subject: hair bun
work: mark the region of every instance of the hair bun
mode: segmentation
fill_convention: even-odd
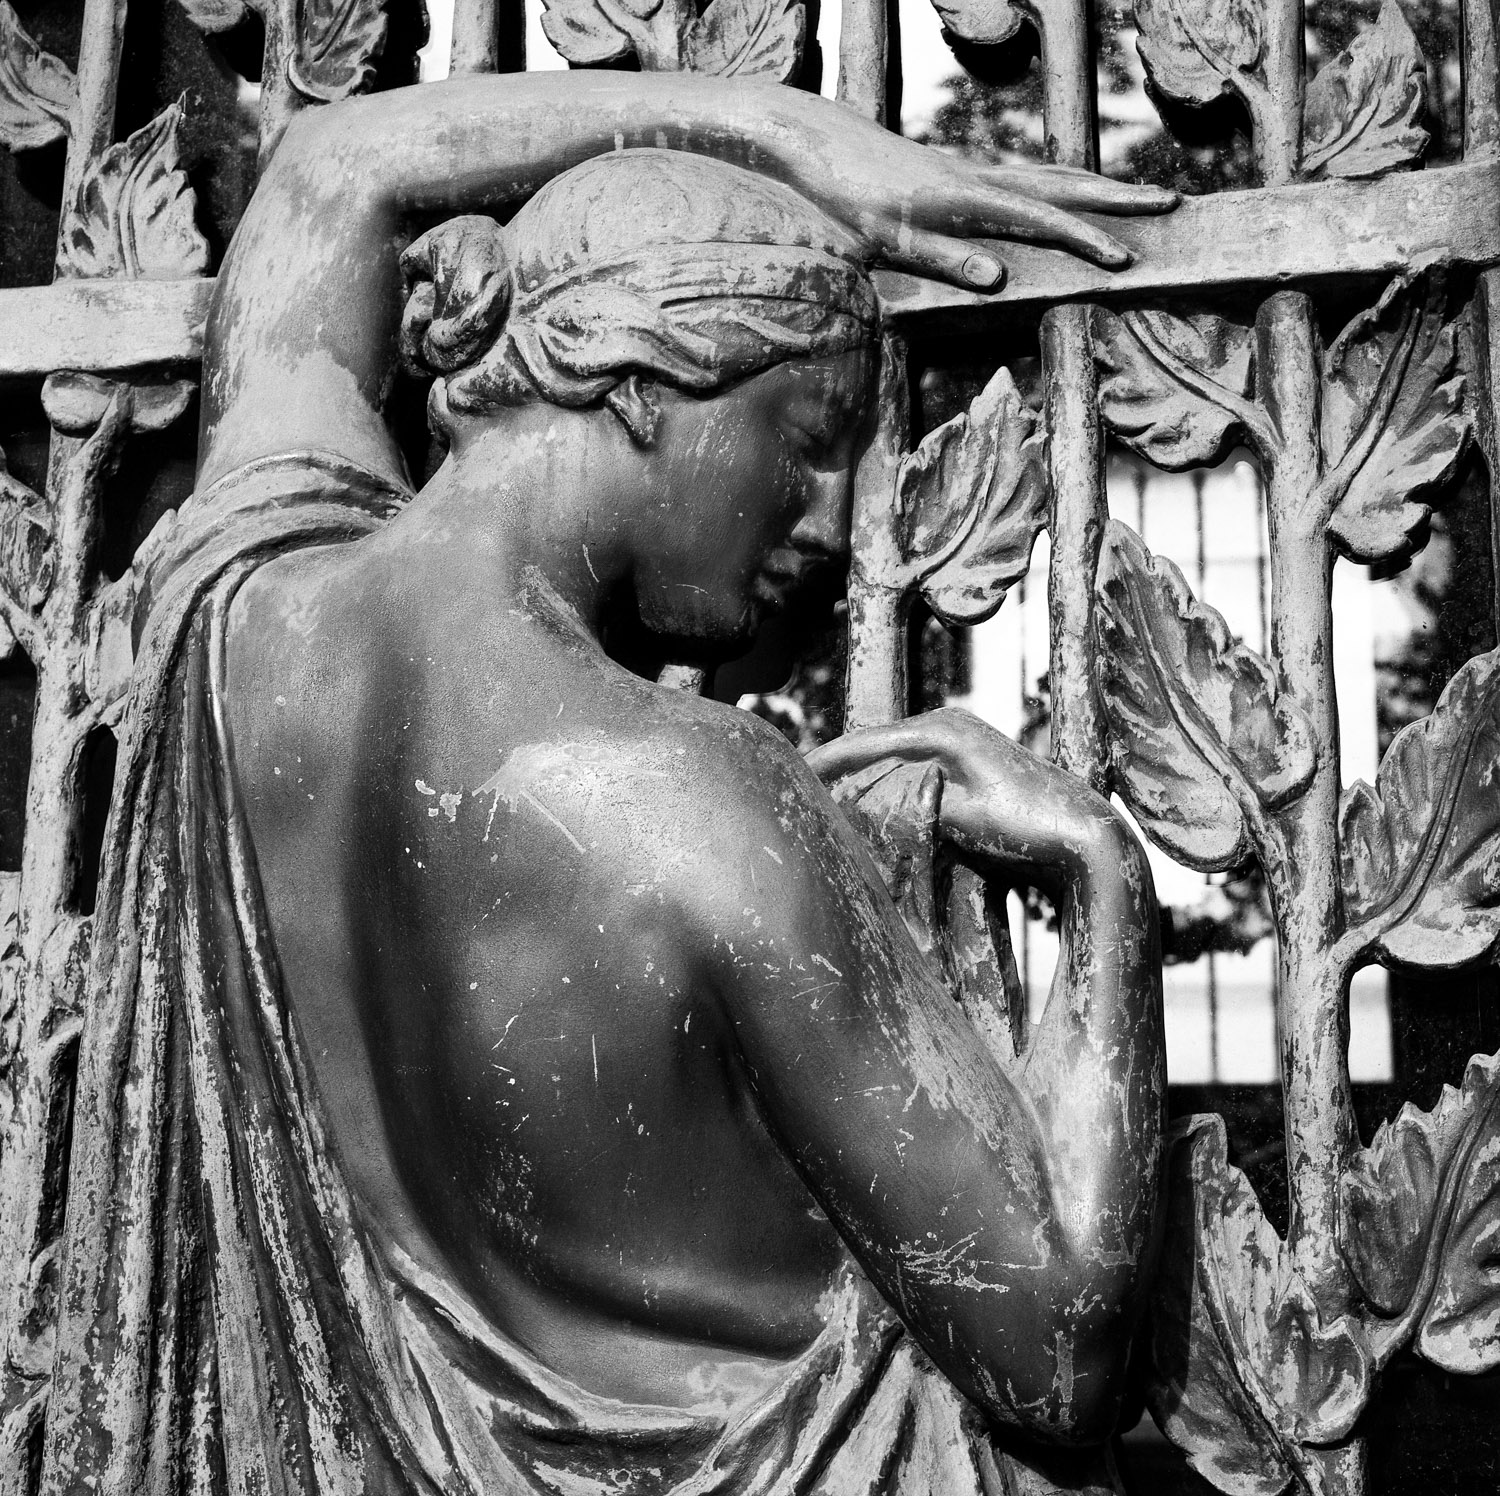
[[[408,366],[419,372],[446,374],[467,365],[489,348],[503,325],[511,297],[511,260],[502,226],[488,216],[468,215],[454,218],[425,233],[405,250],[400,262],[407,289],[401,329],[401,354]]]

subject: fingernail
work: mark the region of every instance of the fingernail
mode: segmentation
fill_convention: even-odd
[[[964,279],[971,285],[979,289],[992,289],[998,287],[1004,277],[1004,267],[999,261],[990,256],[974,252],[967,258],[962,268]]]

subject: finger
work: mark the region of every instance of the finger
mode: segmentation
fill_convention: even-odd
[[[1165,213],[1181,201],[1180,193],[1162,187],[1122,182],[1077,168],[1056,166],[1018,167],[982,167],[980,175],[987,185],[1001,191],[1033,198],[1067,210],[1132,215]]]
[[[914,719],[906,719],[901,722],[854,731],[810,751],[804,760],[824,782],[856,772],[883,760],[930,759],[933,755],[932,734],[913,725]]]
[[[882,248],[881,258],[892,267],[970,290],[997,292],[1005,282],[1005,267],[992,250],[951,235],[926,229],[905,227],[898,231],[893,241]]]
[[[948,230],[954,235],[964,234],[1052,245],[1080,255],[1107,268],[1123,268],[1132,262],[1131,252],[1124,244],[1089,222],[1051,204],[1020,195],[1001,194],[976,186],[945,197],[930,217],[921,213],[914,203],[914,214],[927,229]]]
[[[842,805],[860,800],[884,780],[898,771],[912,767],[904,760],[886,757],[850,773],[830,773],[823,780],[836,802]]]

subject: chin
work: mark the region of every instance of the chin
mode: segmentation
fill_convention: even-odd
[[[736,657],[751,645],[762,621],[762,608],[756,603],[747,600],[735,616],[677,609],[657,617],[643,619],[652,633],[670,641],[672,646],[684,654],[710,662],[716,662]]]

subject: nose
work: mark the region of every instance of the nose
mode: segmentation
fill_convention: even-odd
[[[808,472],[805,476],[808,499],[806,510],[792,530],[790,540],[800,549],[819,552],[836,559],[847,552],[853,492],[853,464]]]

